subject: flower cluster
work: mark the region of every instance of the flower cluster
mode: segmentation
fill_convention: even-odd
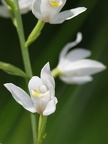
[[[78,15],[86,10],[86,8],[84,7],[80,7],[73,9],[68,10],[61,12],[60,12],[64,5],[65,5],[66,1],[67,0],[18,0],[18,2],[21,14],[25,14],[26,13],[30,10],[32,10],[32,11],[36,18],[45,22],[49,22],[51,24],[58,24],[62,23],[66,20],[68,20]],[[4,0],[2,0],[2,5],[0,7],[0,16],[2,17],[6,17],[6,18],[10,17],[10,15],[8,7]]]
[[[81,48],[77,48],[73,50],[70,50],[70,49],[78,44],[82,39],[82,34],[78,32],[76,40],[73,42],[68,43],[62,50],[59,57],[59,62],[57,68],[60,74],[61,74],[60,77],[61,80],[69,84],[82,84],[88,82],[93,80],[91,79],[93,79],[91,75],[96,73],[100,72],[106,68],[103,64],[97,61],[89,59],[86,59],[87,56],[88,58],[91,54],[92,53],[88,50]]]
[[[42,68],[41,73],[41,78],[37,77],[38,76],[33,76],[30,80],[28,86],[30,94],[30,96],[23,90],[19,87],[11,83],[7,83],[3,85],[11,92],[11,93],[14,99],[27,110],[33,113],[36,112],[45,116],[49,115],[55,111],[57,102],[57,98],[55,96],[55,82],[53,77],[51,76],[50,71],[49,63],[48,63]]]

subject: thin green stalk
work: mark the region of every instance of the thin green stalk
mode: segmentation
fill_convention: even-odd
[[[62,74],[57,67],[55,68],[51,71],[51,75],[55,78],[60,75],[62,75]]]
[[[4,1],[8,4],[7,5],[11,6],[10,7],[13,11],[17,8],[12,0],[6,0]]]
[[[25,70],[26,72],[29,77],[32,77],[32,72],[29,56],[28,51],[26,47],[25,46],[25,40],[23,28],[21,16],[18,9],[16,10],[15,10],[14,14],[15,12],[16,22],[16,28],[18,33],[21,49],[22,54]]]
[[[18,5],[17,0],[14,0],[15,4],[16,4],[17,8],[14,12],[16,20],[16,27],[19,38],[21,49],[23,59],[25,70],[28,76],[31,77],[32,77],[32,71],[30,62],[28,50],[26,46],[25,45],[25,38],[23,28],[22,20],[19,9]],[[32,114],[31,115],[32,130],[33,134],[33,143],[36,144],[37,140],[37,132],[36,134],[37,130],[35,129],[37,129],[36,125],[36,121],[37,113],[36,115]]]
[[[40,114],[39,122],[38,133],[38,144],[41,144],[43,140],[46,136],[45,130],[47,121],[47,116],[42,116],[44,115]]]
[[[28,37],[26,43],[25,41],[25,46],[28,46],[37,39],[41,32],[41,31],[43,28],[45,24],[45,22],[40,20],[39,19],[36,25]]]

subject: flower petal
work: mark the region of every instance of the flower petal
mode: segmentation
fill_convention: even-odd
[[[49,81],[55,89],[55,83],[54,79],[51,74],[50,69],[49,62],[42,68],[41,73],[41,78],[44,84],[47,86],[47,81]]]
[[[1,2],[4,4],[0,5],[0,17],[2,17],[9,18],[10,16],[6,3],[3,1]]]
[[[40,86],[43,85],[42,81],[39,77],[35,76],[33,76],[30,80],[28,84],[28,87],[31,95],[32,95],[31,90],[38,90],[36,91],[40,92]]]
[[[86,8],[84,7],[81,7],[77,8],[65,11],[59,13],[49,22],[52,24],[58,24],[62,23],[66,20],[68,20],[78,15],[86,10]]]
[[[27,93],[19,87],[11,83],[7,83],[3,85],[11,92],[11,93],[14,99],[27,110],[33,113],[37,111],[36,110],[31,99]]]
[[[47,108],[43,111],[43,115],[46,116],[51,114],[55,112],[56,108],[56,105],[58,101],[57,101],[56,97],[53,97],[55,98],[50,101],[49,102],[46,107]]]
[[[22,14],[24,14],[28,12],[31,8],[32,2],[34,0],[18,0],[19,6],[21,13]]]
[[[86,59],[81,59],[83,60],[79,60],[71,63],[65,67],[64,72],[65,74],[69,76],[69,75],[72,76],[72,75],[75,76],[79,76],[90,75],[100,72],[106,68],[103,64],[97,61]]]
[[[76,48],[78,49],[71,50],[71,51],[66,54],[68,55],[65,55],[65,58],[61,59],[58,66],[59,70],[61,70],[65,69],[66,66],[71,63],[77,60],[79,60],[87,57],[91,55],[91,52],[88,50],[87,50],[80,48]],[[64,66],[65,64],[65,68]]]
[[[40,20],[42,20],[42,16],[40,8],[41,0],[33,0],[32,5],[32,12],[35,16],[37,18]]]
[[[55,87],[49,82],[51,81],[46,80],[48,90],[49,89],[50,90],[51,98],[53,98],[55,94]]]
[[[50,93],[50,91],[45,92],[47,93],[42,94],[38,97],[36,97],[32,96],[32,101],[33,101],[36,108],[36,111],[40,114],[42,114],[46,107],[51,98]]]
[[[94,79],[90,76],[78,76],[68,77],[60,76],[60,79],[66,83],[69,84],[82,84],[92,81]]]
[[[77,45],[77,44],[81,42],[82,38],[82,35],[79,31],[77,34],[76,40],[73,42],[67,43],[63,48],[60,54],[59,59],[60,61],[63,57],[64,59],[66,55],[69,50],[70,49]]]
[[[56,7],[51,5],[50,1],[53,1],[51,0],[41,0],[41,3],[40,8],[43,19],[43,21],[48,22],[50,22],[54,17],[58,12],[59,14],[59,12],[65,4],[66,2],[66,0],[61,0],[60,4],[61,3],[60,5]],[[55,1],[56,3],[56,0]]]
[[[71,51],[67,54],[65,59],[68,61],[72,61],[71,62],[78,60],[83,59],[90,56],[91,55],[91,51],[89,50],[84,49],[80,48],[76,48],[78,49],[75,49]]]

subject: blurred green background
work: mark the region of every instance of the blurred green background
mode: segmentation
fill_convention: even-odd
[[[57,105],[57,109],[55,113],[49,116],[46,130],[47,136],[43,144],[108,144],[108,70],[107,70],[94,76],[94,81],[81,86],[73,85],[67,85],[62,82],[57,78],[56,81],[56,95],[59,101]],[[59,53],[63,46],[68,42],[75,40],[76,34],[79,31],[81,31],[83,35],[83,41],[77,46],[92,50],[92,54],[91,58],[100,61],[108,66],[108,0],[92,0],[94,1],[86,0],[68,0],[63,10],[68,9],[74,8],[78,6],[84,6],[88,8],[87,11],[76,17],[59,25],[54,25],[46,24],[43,30],[41,35],[36,42],[31,45],[29,49],[32,66],[34,75],[39,75],[41,69],[46,62],[49,61],[52,69],[57,65]],[[10,75],[0,70],[0,143],[5,144],[32,144],[32,133],[30,119],[30,114],[18,104],[14,100],[9,92],[4,88],[3,83],[11,82],[21,87],[25,86],[25,82],[22,78]],[[0,61],[8,62],[23,69],[23,66],[20,48],[17,34],[15,29],[12,24],[11,20],[9,19],[0,18]],[[26,37],[27,37],[35,25],[36,21],[37,21],[30,11],[28,14],[22,16],[23,20],[25,33]]]

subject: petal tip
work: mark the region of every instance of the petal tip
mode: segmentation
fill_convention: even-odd
[[[43,73],[48,73],[49,75],[50,71],[50,65],[48,61],[43,67],[41,71],[41,75],[45,74]]]
[[[77,34],[77,38],[76,39],[77,43],[80,43],[81,42],[83,37],[81,32],[78,32]]]
[[[108,67],[102,64],[102,70],[106,70],[107,68]]]
[[[83,12],[87,10],[87,8],[85,7],[79,7],[80,11]]]
[[[6,84],[2,84],[10,91],[11,88],[10,88],[12,85],[12,83],[4,83]]]
[[[83,7],[83,10],[86,11],[88,9],[85,7]]]

